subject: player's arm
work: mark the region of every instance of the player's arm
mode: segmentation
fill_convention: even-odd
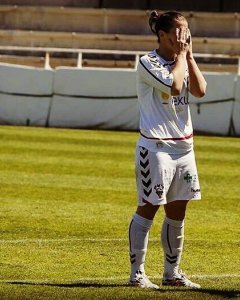
[[[171,90],[171,95],[174,96],[180,95],[182,89],[185,76],[186,64],[186,59],[187,53],[189,46],[186,42],[187,36],[186,37],[186,32],[184,29],[180,28],[176,28],[176,38],[175,42],[173,46],[176,54],[175,63],[175,64],[172,70],[173,78],[173,82]]]
[[[206,92],[206,88],[207,84],[195,60],[193,56],[192,49],[192,41],[190,32],[188,29],[189,43],[189,49],[186,56],[187,60],[188,69],[189,75],[189,90],[192,95],[196,97],[200,98],[204,96]]]
[[[185,75],[186,59],[186,54],[182,53],[178,54],[175,60],[175,65],[172,70],[173,78],[173,83],[171,89],[171,95],[174,96],[180,95],[182,90]]]

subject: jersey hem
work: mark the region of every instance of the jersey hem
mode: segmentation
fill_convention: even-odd
[[[174,137],[161,138],[149,137],[145,135],[140,131],[140,135],[147,139],[154,140],[174,140],[172,141],[184,140],[189,139],[193,137],[193,133],[191,133],[191,134],[187,136],[174,138]]]

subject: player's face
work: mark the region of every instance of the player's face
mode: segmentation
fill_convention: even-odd
[[[175,52],[174,49],[174,45],[176,44],[177,40],[177,30],[180,32],[187,32],[188,28],[188,24],[186,20],[184,19],[180,19],[182,20],[175,20],[174,26],[170,29],[170,31],[166,33],[165,31],[164,36],[164,42],[166,47],[171,51]]]

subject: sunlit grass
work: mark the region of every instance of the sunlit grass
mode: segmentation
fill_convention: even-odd
[[[182,268],[191,276],[197,276],[195,280],[203,285],[203,290],[196,292],[163,288],[158,292],[134,289],[126,286],[129,273],[128,250],[128,225],[136,205],[136,198],[134,168],[135,145],[138,137],[138,133],[126,132],[52,129],[2,126],[0,130],[0,198],[1,202],[0,219],[1,228],[0,245],[0,299],[193,299],[223,299],[227,297],[238,298],[240,273],[238,263],[240,251],[239,232],[239,216],[240,140],[236,138],[228,138],[195,136],[195,147],[203,198],[201,201],[190,203],[186,218],[185,249],[182,261]],[[152,228],[146,266],[147,271],[157,284],[161,282],[162,266],[162,252],[160,242],[160,230],[164,212],[160,209]]]

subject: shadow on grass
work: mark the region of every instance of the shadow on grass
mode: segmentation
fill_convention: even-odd
[[[200,290],[195,290],[195,291],[200,293],[207,294],[214,296],[220,296],[227,299],[235,298],[239,297],[240,299],[240,290],[228,290],[212,289],[198,289]]]
[[[43,282],[13,281],[7,281],[5,282],[9,284],[20,285],[25,285],[46,286],[58,287],[69,288],[106,288],[127,287],[132,288],[127,283],[125,284],[103,283],[84,282],[66,283]],[[208,294],[214,296],[221,296],[222,299],[240,298],[240,290],[232,290],[210,289],[189,289],[188,291],[200,293],[204,294]],[[172,291],[175,292],[186,292],[186,288],[162,288],[158,290],[155,291],[163,293]]]
[[[88,287],[95,288],[99,288],[118,287],[129,287],[129,285],[127,284],[116,284],[94,283],[84,282],[66,283],[57,283],[51,282],[53,283],[47,282],[34,282],[28,281],[30,282],[24,281],[7,281],[6,283],[10,284],[21,285],[27,285],[46,286],[60,287],[67,288],[90,288]]]

